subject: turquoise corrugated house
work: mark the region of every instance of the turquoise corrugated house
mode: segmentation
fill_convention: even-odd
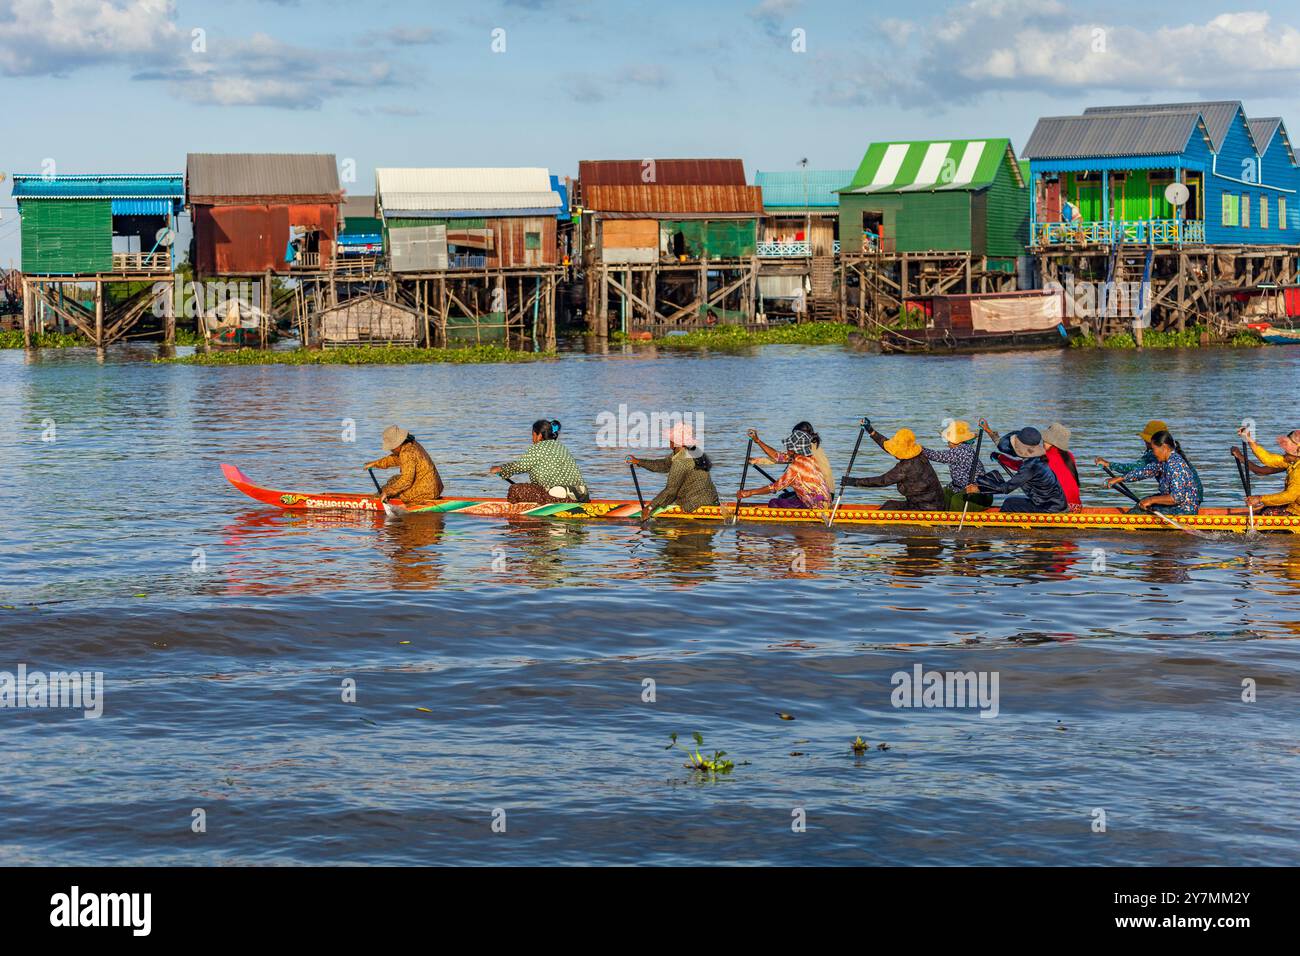
[[[1300,241],[1300,210],[1297,206],[1300,170],[1280,118],[1249,119],[1240,100],[1092,107],[1077,115],[1040,118],[1024,152],[1030,163],[1033,192],[1032,245],[1041,248],[1101,245],[1290,245]],[[1169,201],[1185,194],[1181,204]]]
[[[764,217],[761,223],[757,254],[763,258],[786,258],[833,255],[839,248],[839,208],[838,191],[852,179],[853,171],[800,169],[791,171],[759,171],[755,173],[755,183],[762,191]]]

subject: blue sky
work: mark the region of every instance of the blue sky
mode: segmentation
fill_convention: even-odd
[[[381,165],[541,165],[575,176],[579,159],[739,155],[748,170],[792,168],[802,156],[820,168],[854,167],[871,139],[1009,136],[1021,148],[1038,116],[1079,112],[1086,104],[1216,98],[1243,99],[1250,115],[1279,115],[1300,125],[1300,10],[1254,0],[1167,4],[1071,3],[1060,0],[917,0],[904,4],[832,0],[658,0],[652,5],[612,0],[479,0],[467,3],[359,3],[354,0],[227,0],[0,0],[0,85],[5,103],[0,172],[38,171],[51,158],[59,172],[182,171],[187,151],[325,151],[354,161],[359,179],[348,191],[371,192],[373,167]],[[0,264],[17,257],[15,214],[6,182],[0,189]]]

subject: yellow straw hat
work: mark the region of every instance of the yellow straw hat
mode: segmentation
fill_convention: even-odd
[[[906,460],[914,458],[921,454],[922,448],[917,442],[914,433],[909,429],[904,428],[897,431],[894,436],[883,443],[884,450],[899,460]]]
[[[970,440],[976,437],[967,421],[955,420],[939,433],[945,441],[956,444]]]
[[[410,434],[404,429],[396,425],[387,427],[382,436],[382,446],[385,452],[389,452],[393,451],[405,442]]]
[[[1168,427],[1165,422],[1158,420],[1150,420],[1147,424],[1139,436],[1146,442],[1150,442],[1153,436],[1160,431],[1169,431]]]

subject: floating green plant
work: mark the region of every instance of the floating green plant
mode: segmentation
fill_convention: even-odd
[[[730,773],[735,766],[733,761],[725,759],[727,755],[725,751],[717,750],[710,756],[706,756],[701,752],[704,745],[704,740],[701,734],[697,732],[691,734],[697,747],[694,752],[678,743],[678,736],[675,732],[670,734],[670,744],[664,749],[669,750],[675,748],[680,749],[687,754],[686,768],[702,774],[713,775]]]

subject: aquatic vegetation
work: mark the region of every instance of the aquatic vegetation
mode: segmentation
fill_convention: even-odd
[[[860,756],[866,753],[870,748],[870,744],[864,741],[859,734],[851,744],[852,752],[856,755]]]
[[[855,327],[839,322],[809,322],[811,323],[779,325],[752,331],[738,325],[722,325],[654,339],[651,343],[660,348],[676,350],[736,350],[770,344],[805,345],[827,345],[844,344]]]
[[[554,353],[513,350],[497,345],[476,345],[462,348],[427,348],[396,346],[367,346],[320,350],[299,349],[269,351],[249,348],[229,351],[199,352],[189,356],[156,360],[176,364],[216,366],[250,365],[393,365],[434,363],[475,364],[525,362],[554,358]]]
[[[89,341],[78,335],[52,331],[37,333],[33,338],[33,345],[38,348],[54,348],[83,347],[89,345]],[[0,331],[0,349],[20,349],[24,348],[23,334],[21,329]]]
[[[1191,325],[1180,331],[1174,330],[1164,331],[1147,329],[1144,333],[1142,347],[1149,349],[1187,349],[1204,347],[1203,336],[1207,330],[1204,325]],[[1136,339],[1131,332],[1126,331],[1106,336],[1099,339],[1090,332],[1071,337],[1069,344],[1071,348],[1100,348],[1126,350],[1139,348]],[[1215,346],[1242,347],[1256,347],[1265,343],[1252,329],[1235,333],[1227,342],[1210,342]]]
[[[670,744],[664,749],[669,750],[675,748],[680,749],[687,754],[687,762],[685,768],[707,775],[726,774],[731,772],[735,765],[733,761],[725,759],[727,755],[725,751],[717,750],[710,756],[705,756],[701,751],[704,745],[704,740],[701,734],[697,732],[691,734],[697,747],[694,752],[678,743],[678,736],[675,732],[670,734]]]

